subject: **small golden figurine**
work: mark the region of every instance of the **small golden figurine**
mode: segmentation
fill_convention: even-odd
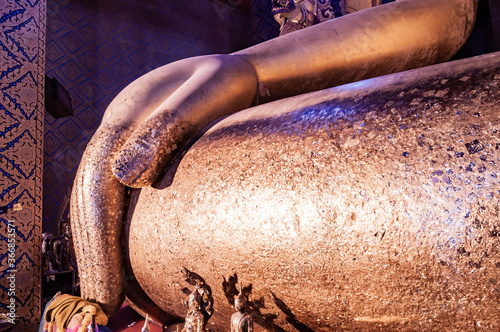
[[[235,297],[234,302],[234,306],[237,311],[231,317],[231,332],[253,332],[253,322],[252,318],[249,314],[245,312],[246,302],[246,297],[242,290],[241,285],[240,286],[240,290],[239,294]]]
[[[205,327],[208,321],[213,314],[214,313],[212,292],[211,288],[200,275],[184,267],[182,271],[186,282],[195,287],[192,293],[190,294],[188,302],[188,312],[185,319],[185,326],[182,332],[186,331],[205,331]],[[202,318],[202,324],[198,325],[198,318],[200,314]],[[204,327],[199,330],[194,327],[199,325]],[[193,327],[188,327],[192,325]]]
[[[205,332],[205,316],[202,310],[202,296],[197,285],[191,294],[190,294],[188,302],[188,311],[185,318],[184,329],[183,327],[182,332]]]
[[[275,19],[280,25],[280,35],[282,35],[311,26],[319,22],[316,12],[317,12],[317,5],[316,0],[274,0],[273,3],[272,13]]]

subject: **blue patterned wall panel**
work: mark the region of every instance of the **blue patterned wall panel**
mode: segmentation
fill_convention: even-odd
[[[42,209],[43,106],[45,59],[45,0],[0,0],[0,264],[0,312],[14,314],[19,320],[19,327],[37,325],[41,314],[40,305],[41,290],[40,286],[41,270],[40,246],[41,242]]]

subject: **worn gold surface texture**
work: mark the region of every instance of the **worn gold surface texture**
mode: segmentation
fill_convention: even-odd
[[[500,230],[499,219],[500,107],[498,96],[500,84],[500,57],[498,53],[358,82],[253,108],[228,117],[211,128],[183,155],[165,177],[153,187],[134,191],[129,212],[129,258],[135,276],[149,297],[167,312],[182,317],[186,311],[181,290],[187,286],[181,273],[184,267],[202,276],[213,290],[215,312],[208,325],[215,331],[225,331],[233,310],[223,283],[231,276],[237,276],[239,283],[253,284],[248,309],[254,320],[256,330],[368,330],[409,331],[499,329]]]
[[[468,37],[474,25],[477,0],[404,0],[367,9],[318,24],[245,49],[233,54],[247,59],[254,67],[259,79],[270,92],[270,97],[262,97],[261,101],[278,99],[364,79],[447,61],[455,54]]]
[[[120,127],[101,126],[87,147],[76,177],[71,198],[71,204],[80,208],[71,210],[71,218],[72,232],[77,235],[73,237],[76,256],[79,268],[82,297],[97,301],[107,313],[113,312],[119,309],[124,300],[122,278],[123,261],[122,248],[122,222],[106,223],[107,220],[122,220],[125,193],[125,189],[112,174],[111,165],[111,159],[117,146],[123,145],[124,137],[130,136],[130,130]],[[104,185],[107,190],[103,191],[94,190],[97,184]]]

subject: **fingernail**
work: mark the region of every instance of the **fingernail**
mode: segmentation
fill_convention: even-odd
[[[118,152],[115,158],[112,166],[113,172],[120,181],[127,186],[135,188],[140,188],[152,184],[155,178],[155,162],[154,158],[157,154],[157,145],[153,140],[141,138],[141,139],[136,140],[131,144],[125,144]]]

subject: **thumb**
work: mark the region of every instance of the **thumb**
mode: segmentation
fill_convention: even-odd
[[[150,185],[156,181],[163,171],[172,161],[182,147],[196,134],[197,130],[195,125],[187,121],[182,121],[179,116],[168,111],[156,112],[143,123],[142,123],[115,155],[112,165],[112,169],[115,176],[124,184],[129,187],[138,188]]]

